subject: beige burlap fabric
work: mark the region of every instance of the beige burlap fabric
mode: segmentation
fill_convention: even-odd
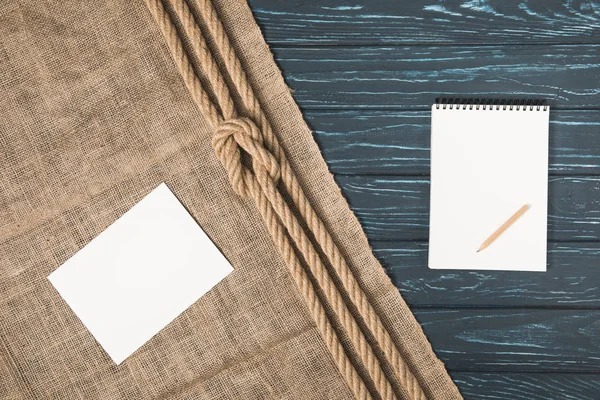
[[[0,286],[0,399],[171,399],[224,398],[348,399],[354,397],[456,399],[460,396],[403,300],[372,254],[363,231],[336,186],[246,4],[241,1],[98,1],[41,2],[8,0],[0,3]],[[236,270],[119,366],[115,366],[45,277],[164,180],[231,262]],[[286,167],[281,167],[281,178],[270,175],[278,189],[271,194],[296,211],[284,224],[283,218],[264,219],[280,203],[264,200],[265,208],[257,207],[264,186],[256,159],[265,154],[262,137],[248,173],[256,172],[256,191],[235,184],[235,168],[228,164],[227,145],[213,143],[218,129],[225,141],[238,125],[224,124],[233,117],[253,117],[261,135],[266,133],[264,127],[243,104],[224,57],[215,57],[215,71],[201,53],[223,45],[202,22],[213,23],[217,17],[230,43],[291,170],[339,252],[339,260],[324,260],[323,275],[314,276],[322,261],[306,257],[313,245],[298,244],[303,231],[313,243],[325,233],[293,206],[295,194],[285,190]],[[210,116],[193,84],[209,86],[221,75],[226,91],[207,90],[216,114]],[[340,280],[358,284],[348,295],[330,263],[352,272]],[[214,17],[202,11],[207,4],[216,8]],[[222,102],[230,87],[233,101],[228,105]],[[193,35],[206,35],[207,47],[197,46],[202,39]],[[303,228],[298,232],[288,229],[295,221]],[[301,260],[301,269],[293,269],[294,260]],[[289,242],[294,252],[281,252]],[[335,284],[326,290],[329,275]]]

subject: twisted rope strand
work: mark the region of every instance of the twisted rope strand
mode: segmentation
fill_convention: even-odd
[[[183,48],[183,43],[179,38],[175,27],[172,23],[160,0],[146,0],[147,7],[159,26],[166,40],[174,61],[193,99],[199,106],[203,113],[210,123],[216,126],[222,118],[210,99],[207,93],[203,90],[201,82],[195,74],[193,67],[188,58]]]
[[[222,74],[210,51],[203,35],[195,21],[193,15],[190,11],[189,7],[185,0],[168,0],[176,14],[186,34],[190,38],[189,42],[194,53],[198,58],[201,65],[219,101],[219,107],[222,109],[223,119],[227,119],[234,118],[236,114],[235,105],[230,95],[229,88],[225,82]]]
[[[190,38],[192,50],[200,61],[201,65],[206,65],[208,70],[206,74],[211,82],[220,106],[224,113],[224,120],[235,117],[235,111],[232,98],[221,74],[218,66],[208,47],[204,38],[185,0],[172,0],[171,5],[183,27],[185,32]],[[389,391],[390,385],[374,355],[371,347],[366,343],[363,335],[339,293],[334,283],[330,281],[329,277],[321,264],[318,255],[315,251],[311,249],[309,265],[316,265],[314,259],[320,262],[317,266],[319,270],[318,277],[326,277],[327,280],[320,279],[327,288],[326,293],[335,296],[334,303],[334,309],[342,314],[341,319],[344,327],[350,326],[350,336],[359,354],[366,364],[368,370],[372,375],[378,389],[386,395]],[[234,185],[240,182],[239,167],[230,178]],[[305,234],[297,223],[291,237],[297,237],[300,233]],[[310,243],[312,249],[312,243],[304,236],[300,244],[302,249],[306,249],[306,243]],[[288,217],[295,221],[294,215]]]
[[[280,222],[274,212],[272,205],[263,192],[260,180],[254,174],[243,167],[237,167],[229,160],[239,160],[240,155],[240,149],[235,140],[231,140],[231,136],[217,133],[213,139],[216,144],[215,148],[220,160],[227,164],[228,171],[235,170],[239,179],[237,187],[254,200],[274,241],[289,267],[292,275],[305,299],[309,309],[316,317],[317,325],[322,327],[325,342],[334,349],[332,356],[338,365],[342,366],[343,373],[351,373],[350,385],[359,398],[367,396],[366,388],[345,354],[343,348],[326,316],[325,312],[304,270],[301,266],[286,235]],[[278,172],[275,172],[271,169],[261,168],[260,176],[267,181],[278,176]]]
[[[319,284],[323,286],[325,292],[333,302],[333,308],[340,316],[340,320],[349,333],[350,338],[354,347],[367,368],[378,390],[387,398],[391,398],[393,392],[390,384],[382,370],[377,358],[339,292],[335,283],[330,280],[329,276],[311,242],[307,237],[288,207],[286,217],[288,222],[295,222],[293,226],[287,225],[288,230],[292,228],[291,234],[294,239],[300,238],[299,244],[310,265],[317,269],[316,275]],[[229,115],[224,115],[224,119],[228,121],[236,115],[235,109],[232,105],[233,101],[215,60],[208,48],[205,40],[186,2],[182,0],[173,0],[169,2],[184,30],[184,34],[190,38],[191,49],[200,61],[201,65],[206,65],[209,72],[205,72],[211,83],[220,106],[224,113],[228,110]],[[233,168],[230,172],[230,180],[234,186],[238,186],[242,180],[240,164],[232,165],[231,159],[222,160],[226,168]],[[258,155],[256,147],[253,147],[253,151],[246,150],[254,156]],[[259,148],[264,148],[263,135],[259,132],[261,140]],[[240,195],[247,196],[247,188],[239,191]],[[274,191],[272,202],[276,196],[281,196],[278,191]],[[243,136],[236,136],[238,142],[245,140]],[[277,204],[284,203],[282,197]],[[246,142],[246,147],[253,144]],[[278,210],[283,210],[280,206]]]
[[[395,397],[391,385],[387,379],[371,347],[366,340],[337,287],[330,278],[314,247],[298,221],[278,190],[274,182],[278,181],[280,176],[278,164],[272,155],[263,146],[263,140],[261,132],[251,120],[243,118],[226,121],[217,130],[213,139],[213,145],[218,157],[228,172],[230,180],[235,191],[242,196],[248,196],[251,180],[256,176],[261,189],[299,249],[310,268],[319,286],[325,293],[333,310],[347,332],[350,340],[370,375],[383,399],[391,399]],[[241,164],[240,147],[252,156],[253,173]],[[265,151],[268,155],[260,154]],[[277,165],[276,171],[272,168]]]
[[[193,0],[193,4],[198,8],[198,14],[202,17],[224,60],[224,65],[242,100],[248,116],[256,121],[262,132],[267,149],[271,151],[279,161],[282,180],[298,211],[312,231],[317,242],[329,260],[341,282],[344,289],[364,320],[367,328],[371,333],[381,348],[402,386],[408,389],[411,399],[418,400],[425,400],[426,397],[417,380],[400,354],[379,316],[364,293],[326,227],[313,208],[305,195],[267,118],[249,82],[239,59],[210,0]]]
[[[268,204],[264,195],[259,195],[256,186],[256,179],[251,189],[256,205],[265,221],[269,221],[266,225],[285,261],[289,267],[294,281],[298,283],[298,287],[306,302],[311,314],[316,317],[315,322],[334,361],[347,381],[348,385],[358,399],[367,399],[371,398],[362,380],[347,356],[334,330],[326,316],[325,311],[314,290],[304,270],[299,263],[290,243],[282,228],[281,224],[277,222],[272,209]]]
[[[251,183],[249,190],[274,241],[290,270],[291,275],[299,289],[333,359],[355,397],[359,399],[370,399],[371,397],[364,383],[346,353],[326,315],[325,311],[315,292],[314,288],[300,264],[291,244],[273,211],[273,207],[259,188],[255,177],[251,177],[246,181]],[[160,0],[146,0],[149,11],[157,23],[165,38],[174,60],[193,99],[210,123],[214,126],[218,126],[223,119],[208,97],[194,71],[184,50],[182,42],[178,36],[175,28]]]

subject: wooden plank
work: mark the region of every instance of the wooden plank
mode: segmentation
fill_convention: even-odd
[[[364,110],[330,111],[310,110],[305,112],[305,118],[314,132],[315,137],[332,172],[338,174],[424,175],[429,174],[430,162],[430,121],[431,115],[429,111],[382,111]],[[600,175],[600,141],[598,137],[600,130],[600,111],[557,110],[550,113],[550,135],[549,170],[552,175]]]
[[[548,269],[545,273],[533,272],[495,271],[470,271],[454,270],[448,271],[432,270],[427,267],[427,242],[385,242],[371,241],[373,250],[393,282],[410,306],[425,307],[441,307],[476,306],[484,304],[488,306],[517,307],[526,306],[549,307],[600,307],[600,270],[597,266],[600,255],[600,243],[594,242],[548,243]]]
[[[294,96],[303,109],[326,108],[344,109],[359,108],[429,109],[436,97],[446,97],[539,98],[547,100],[550,105],[562,109],[599,108],[600,80],[600,45],[571,46],[557,45],[553,46],[477,46],[465,47],[447,46],[439,47],[423,46],[383,48],[379,47],[296,47],[273,48],[278,62],[285,74],[288,84],[295,90]]]
[[[600,392],[600,374],[566,373],[505,373],[451,372],[452,377],[465,399],[474,400],[563,400],[597,400]]]
[[[429,204],[429,177],[352,176],[343,175],[335,177],[349,203],[371,240],[428,240]],[[552,177],[549,181],[548,236],[549,241],[595,241],[600,239],[600,177]]]
[[[326,44],[336,45],[369,44],[456,43],[460,44],[487,43],[598,43],[600,36],[600,4],[596,1],[577,0],[566,2],[559,0],[541,0],[522,2],[508,2],[500,0],[483,1],[432,1],[418,0],[399,3],[394,0],[355,0],[348,4],[342,4],[336,0],[321,0],[317,2],[292,2],[265,0],[250,0],[250,5],[269,43],[305,45]]]
[[[456,309],[450,310],[430,309],[413,309],[414,314],[422,326],[436,353],[445,364],[448,369],[465,372],[481,370],[488,371],[527,371],[534,372],[553,371],[600,372],[600,310],[513,309]]]

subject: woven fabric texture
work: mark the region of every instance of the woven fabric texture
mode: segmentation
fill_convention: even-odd
[[[49,2],[6,0],[0,7],[0,246],[0,399],[262,399],[347,399],[357,396],[323,334],[254,202],[237,194],[213,147],[215,129],[209,116],[202,112],[189,89],[161,28],[144,0],[84,2],[80,0]],[[236,270],[119,366],[115,366],[45,277],[77,252],[161,182],[165,182],[233,265]],[[312,207],[316,211],[426,398],[455,400],[461,396],[433,352],[418,323],[372,253],[362,229],[336,186],[245,1],[217,0],[212,3],[262,109]],[[358,358],[344,333],[338,336],[352,363]],[[367,397],[382,397],[376,383],[366,379]],[[203,65],[192,59],[196,75],[203,81]],[[365,376],[364,364],[354,362],[359,376]],[[400,388],[398,398],[410,392]]]

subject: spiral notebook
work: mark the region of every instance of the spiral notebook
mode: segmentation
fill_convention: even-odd
[[[431,133],[431,163],[429,267],[433,269],[464,269],[546,271],[547,236],[548,152],[549,106],[542,102],[506,101],[490,100],[468,101],[449,99],[442,99],[432,106]],[[514,221],[509,221],[517,210],[527,210]],[[492,241],[484,250],[478,251],[482,246],[490,237]],[[494,234],[501,228],[505,229],[494,238]]]

